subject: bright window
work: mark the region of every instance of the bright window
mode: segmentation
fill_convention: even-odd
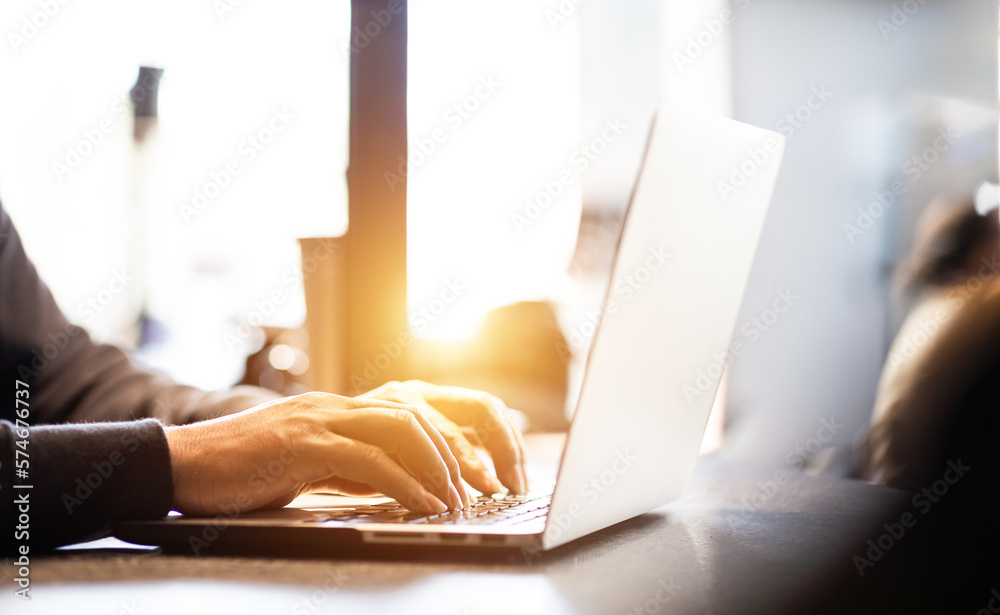
[[[291,274],[298,267],[297,237],[341,234],[346,227],[346,191],[349,3],[306,0],[284,3],[187,0],[99,0],[61,5],[50,15],[34,0],[6,1],[1,22],[0,79],[6,93],[0,100],[0,195],[20,231],[29,252],[65,312],[100,339],[134,344],[136,331],[129,329],[142,307],[168,327],[167,344],[145,357],[182,380],[211,388],[229,385],[240,375],[249,345],[240,322],[297,326],[305,315],[302,294]],[[128,93],[142,64],[163,67],[158,129],[139,149],[134,146]],[[132,277],[125,289],[104,302],[115,275]],[[271,309],[267,301],[276,290],[285,298]]]
[[[460,296],[416,335],[431,337],[461,337],[474,334],[481,319],[491,308],[519,300],[550,298],[564,281],[576,242],[581,206],[581,180],[579,114],[579,31],[576,19],[553,25],[534,0],[481,3],[458,0],[424,0],[410,4],[408,106],[409,135],[408,220],[409,303],[412,314],[439,297],[448,283],[462,288]]]

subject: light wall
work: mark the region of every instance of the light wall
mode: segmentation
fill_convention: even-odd
[[[750,344],[731,372],[730,444],[739,454],[779,462],[819,433],[825,420],[841,425],[827,445],[850,447],[866,429],[881,365],[900,318],[890,302],[889,274],[908,248],[914,222],[927,201],[942,192],[968,192],[982,179],[996,179],[997,2],[973,0],[921,4],[912,15],[892,16],[899,2],[755,0],[734,26],[735,118],[784,131],[789,138],[785,158],[741,318],[743,323],[764,315],[781,290],[796,296],[793,306]],[[907,191],[859,236],[844,225],[858,225],[859,207],[867,208],[896,179],[903,181]],[[936,163],[915,173],[906,161],[933,145],[939,129],[951,129],[958,135]],[[797,127],[784,118],[790,113],[802,116]]]

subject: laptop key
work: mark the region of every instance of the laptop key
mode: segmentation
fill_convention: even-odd
[[[468,524],[519,522],[545,515],[551,500],[551,496],[516,496],[496,494],[492,496],[481,496],[471,508],[430,515],[415,513],[394,502],[358,507],[354,509],[330,510],[316,516],[317,521],[338,521],[345,522],[435,524]]]

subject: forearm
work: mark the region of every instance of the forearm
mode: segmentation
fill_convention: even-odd
[[[57,422],[118,421],[139,418],[155,418],[168,425],[181,425],[231,414],[280,397],[277,393],[256,387],[243,386],[226,391],[209,392],[176,383],[167,376],[145,370],[135,365],[125,353],[116,347],[95,344],[83,338],[66,349],[65,363],[53,366],[52,377],[38,387],[39,406],[65,409]]]

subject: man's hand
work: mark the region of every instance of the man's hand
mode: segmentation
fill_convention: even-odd
[[[415,407],[425,415],[443,436],[459,464],[462,476],[469,484],[481,492],[490,494],[502,491],[504,486],[516,493],[524,493],[528,487],[524,466],[523,443],[519,429],[511,420],[505,405],[499,398],[483,392],[451,386],[438,386],[415,380],[403,382],[390,382],[360,397],[393,401]],[[492,459],[496,469],[496,474],[480,459],[473,444],[484,447]]]
[[[304,492],[329,491],[355,495],[385,494],[417,512],[442,512],[448,508],[459,508],[472,501],[462,481],[462,471],[467,472],[472,485],[488,494],[498,490],[499,483],[479,458],[457,423],[473,430],[480,442],[492,453],[505,484],[520,492],[525,486],[519,433],[507,418],[502,402],[480,392],[416,383],[389,384],[360,398],[347,398],[331,394],[311,393],[277,400],[233,415],[185,426],[167,428],[174,478],[174,507],[183,513],[210,514],[231,510],[237,502],[240,510],[282,506]],[[406,397],[407,403],[393,401]]]

